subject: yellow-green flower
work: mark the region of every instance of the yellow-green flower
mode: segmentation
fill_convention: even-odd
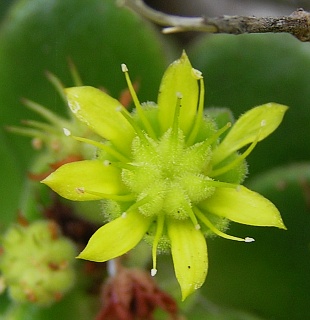
[[[287,107],[279,104],[270,103],[256,107],[241,116],[233,126],[228,122],[220,128],[221,111],[209,113],[204,111],[204,86],[202,74],[193,68],[184,52],[180,59],[170,65],[164,75],[160,86],[157,104],[149,102],[140,104],[131,84],[126,65],[121,65],[136,107],[131,114],[116,100],[97,89],[90,87],[76,87],[67,89],[66,94],[71,111],[101,137],[101,142],[74,137],[97,146],[98,153],[95,159],[65,164],[43,181],[63,197],[76,201],[103,200],[104,211],[110,222],[97,230],[78,258],[96,261],[106,261],[124,254],[136,246],[143,237],[152,244],[153,267],[150,274],[156,275],[156,257],[158,251],[171,251],[176,275],[184,299],[203,284],[207,273],[208,264],[207,249],[205,237],[214,234],[230,239],[248,242],[255,241],[249,237],[242,239],[225,234],[229,221],[258,226],[271,226],[285,228],[279,213],[275,206],[265,198],[241,185],[247,171],[245,159],[258,142],[274,131],[281,122]],[[242,153],[237,152],[248,144],[247,149]],[[65,134],[70,136],[70,131],[65,129]]]

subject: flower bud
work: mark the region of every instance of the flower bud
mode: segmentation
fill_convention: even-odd
[[[53,222],[49,221],[36,221],[28,226],[14,225],[7,231],[2,240],[2,251],[0,257],[0,270],[5,284],[8,288],[9,295],[14,300],[21,303],[28,302],[34,303],[40,305],[48,305],[61,299],[66,292],[73,286],[75,275],[73,264],[74,258],[76,254],[76,250],[72,242],[61,235],[57,225]]]

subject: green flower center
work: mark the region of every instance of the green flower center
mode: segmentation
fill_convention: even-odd
[[[196,203],[208,197],[213,194],[214,190],[211,179],[207,177],[204,173],[207,169],[211,158],[211,149],[208,143],[196,143],[195,145],[187,147],[185,141],[184,136],[181,130],[175,132],[170,128],[158,142],[145,135],[143,139],[136,137],[133,142],[132,147],[133,160],[131,169],[123,169],[122,174],[122,178],[124,182],[137,197],[137,200],[142,202],[138,209],[144,216],[152,216],[164,213],[166,215],[179,219],[185,219],[191,217],[191,207]]]

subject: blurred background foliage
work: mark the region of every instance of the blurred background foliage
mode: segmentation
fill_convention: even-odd
[[[209,240],[209,273],[205,285],[184,309],[189,319],[250,319],[305,319],[309,318],[310,266],[310,145],[309,141],[310,105],[310,44],[300,42],[289,35],[196,35],[189,33],[184,35],[164,36],[159,33],[157,28],[126,9],[117,7],[114,0],[30,0],[4,1],[0,3],[0,124],[0,152],[1,214],[0,227],[1,233],[9,223],[15,220],[20,207],[19,200],[25,192],[27,174],[36,156],[28,139],[6,132],[5,125],[19,125],[21,120],[37,118],[20,101],[23,96],[42,104],[57,113],[66,114],[66,107],[44,75],[47,70],[57,75],[66,86],[73,85],[68,66],[68,58],[72,59],[79,71],[84,84],[105,88],[113,96],[118,97],[126,85],[120,66],[121,62],[128,65],[132,79],[139,82],[139,96],[141,101],[156,101],[160,78],[167,65],[180,56],[181,50],[185,48],[194,67],[203,72],[206,86],[206,106],[222,106],[231,108],[236,118],[251,107],[268,102],[279,102],[290,107],[280,128],[257,146],[249,158],[249,177],[245,183],[274,202],[281,212],[288,231],[250,227],[232,224],[230,234],[255,237],[256,243],[246,245],[216,238]],[[36,309],[31,306],[10,306],[5,295],[0,296],[0,319],[91,319],[93,302],[79,291],[74,291],[61,302],[47,309]],[[288,1],[229,1],[236,4],[232,11],[225,1],[207,1],[204,5],[221,10],[221,14],[238,14],[238,7],[254,11],[254,4],[266,12],[289,14],[300,5],[307,6],[308,2]],[[201,0],[189,7],[189,1],[168,1],[166,6],[152,1],[151,5],[169,12],[200,15]]]

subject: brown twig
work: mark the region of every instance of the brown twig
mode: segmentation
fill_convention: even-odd
[[[197,31],[211,33],[225,33],[232,34],[257,33],[287,33],[291,34],[301,41],[305,42],[310,40],[310,13],[302,9],[298,9],[289,16],[277,17],[234,16],[223,16],[211,18],[207,17],[185,17],[166,14],[148,7],[142,0],[121,0],[120,3],[125,6],[133,10],[142,16],[160,25],[165,26],[162,33],[170,33],[190,31]]]

